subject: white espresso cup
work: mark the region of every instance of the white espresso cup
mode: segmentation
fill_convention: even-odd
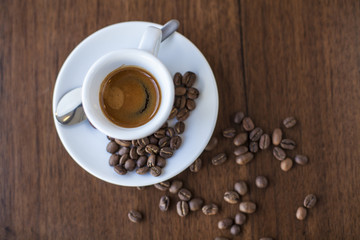
[[[108,136],[119,139],[126,140],[130,140],[139,139],[150,135],[159,129],[165,122],[168,118],[173,106],[174,98],[174,86],[172,78],[168,70],[162,62],[157,57],[162,37],[162,33],[160,29],[155,27],[150,26],[146,30],[143,35],[137,49],[123,49],[111,52],[103,56],[94,63],[90,68],[85,77],[82,89],[82,102],[85,113],[92,125],[97,129]],[[99,96],[102,83],[108,75],[108,74],[121,67],[127,66],[133,66],[138,67],[147,71],[156,79],[160,90],[161,100],[156,114],[147,122],[141,126],[130,128],[122,127],[115,124],[106,117],[101,109]]]

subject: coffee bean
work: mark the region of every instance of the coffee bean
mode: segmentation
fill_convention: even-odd
[[[185,125],[184,122],[180,121],[178,121],[175,125],[174,127],[175,131],[177,134],[181,134],[183,133],[185,129]]]
[[[154,187],[161,191],[166,191],[168,190],[170,186],[170,182],[168,181],[163,181],[165,182],[161,182],[154,185]]]
[[[173,153],[173,150],[169,147],[164,147],[160,149],[160,153],[159,154],[160,156],[167,159],[168,158],[172,157]]]
[[[263,150],[267,149],[270,145],[270,136],[268,134],[264,134],[260,137],[259,144],[259,148]]]
[[[187,99],[185,95],[184,95],[180,97],[180,103],[178,108],[181,109],[185,108],[186,106]]]
[[[234,128],[226,128],[228,129],[224,129],[222,133],[225,138],[234,138],[236,134],[236,129]]]
[[[280,146],[284,149],[291,150],[295,149],[296,145],[296,144],[293,140],[289,139],[283,139],[280,144]]]
[[[162,128],[158,130],[153,134],[155,138],[156,137],[157,139],[161,139],[161,138],[166,136],[166,129]]]
[[[111,166],[115,166],[119,164],[119,160],[120,156],[116,154],[112,154],[109,159],[109,165]]]
[[[181,97],[175,97],[175,98],[174,102],[173,107],[179,109],[180,107],[181,101]]]
[[[144,147],[150,143],[149,138],[147,137],[143,138],[138,140],[139,147],[140,146]]]
[[[131,141],[122,140],[118,139],[115,139],[115,142],[119,145],[123,147],[130,147],[131,145]]]
[[[149,141],[151,145],[152,144],[157,145],[158,143],[158,139],[154,136],[153,135],[149,137]]]
[[[234,150],[234,155],[237,156],[241,155],[247,152],[248,152],[248,147],[246,146],[238,146],[240,147],[236,147]]]
[[[304,155],[296,155],[294,159],[296,163],[300,165],[304,165],[308,163],[308,157]]]
[[[236,159],[236,163],[240,165],[244,165],[248,163],[254,158],[254,154],[250,152],[248,152],[241,155],[237,156],[236,155],[235,161]]]
[[[176,73],[175,74],[173,80],[174,81],[174,85],[176,86],[180,86],[182,83],[182,75],[178,72]]]
[[[131,159],[133,159],[137,160],[139,157],[137,153],[137,147],[134,147],[130,149],[130,151],[129,155]]]
[[[241,212],[250,214],[255,212],[256,210],[256,204],[250,201],[245,201],[247,202],[241,202],[239,206],[239,209]]]
[[[238,193],[234,191],[228,191],[226,192],[225,192],[224,196],[224,200],[229,203],[232,204],[236,204],[240,201],[240,197]]]
[[[117,165],[114,167],[114,171],[119,174],[121,175],[125,175],[127,172],[127,170],[121,165]]]
[[[137,153],[139,157],[142,156],[144,156],[146,154],[145,149],[145,147],[138,146],[136,149],[136,153]]]
[[[206,215],[210,216],[211,215],[216,215],[218,213],[219,209],[217,205],[213,203],[209,204],[208,204],[202,207],[202,212]]]
[[[196,211],[201,209],[203,205],[203,201],[204,202],[201,198],[194,198],[190,200],[189,203],[189,207],[191,211]]]
[[[286,158],[286,154],[284,150],[282,148],[278,147],[274,147],[273,152],[273,156],[277,159],[281,161],[285,159]]]
[[[293,162],[291,158],[286,158],[285,160],[281,161],[280,166],[281,170],[285,171],[285,172],[289,171],[292,167],[293,166]]]
[[[156,166],[161,167],[159,168],[163,168],[165,167],[167,162],[166,159],[160,156],[157,156],[156,159]]]
[[[200,171],[202,164],[202,160],[199,158],[198,158],[190,165],[189,169],[190,171],[196,173]]]
[[[131,159],[129,159],[125,162],[124,167],[127,171],[133,171],[135,169],[136,165],[136,164],[135,160]]]
[[[249,151],[253,153],[257,153],[259,149],[259,147],[258,142],[254,142],[252,140],[249,144]]]
[[[130,148],[128,147],[121,147],[118,152],[119,156],[120,155],[128,154],[130,152]]]
[[[245,181],[239,181],[235,183],[234,186],[234,190],[242,196],[246,195],[246,194],[248,191],[248,187]]]
[[[315,205],[317,201],[317,199],[315,195],[314,194],[310,194],[306,196],[304,200],[304,204],[303,202],[304,207],[305,207],[309,209],[315,206]]]
[[[152,176],[157,177],[161,175],[162,171],[162,169],[160,167],[156,166],[152,167],[151,167],[150,171],[151,175],[154,175]]]
[[[177,86],[179,87],[175,87],[175,96],[182,96],[186,94],[187,90],[185,87]]]
[[[214,240],[230,240],[228,238],[224,237],[215,237]]]
[[[242,122],[242,125],[246,132],[247,130],[248,132],[254,129],[254,127],[255,127],[253,122],[251,118],[249,117],[245,117]]]
[[[107,144],[106,151],[113,154],[114,153],[119,150],[119,146],[116,142],[112,141],[111,141]]]
[[[161,211],[167,211],[170,205],[170,198],[167,196],[162,196],[160,199],[159,203],[159,207]]]
[[[263,130],[260,128],[258,127],[254,129],[250,132],[249,137],[251,141],[259,141],[259,140],[263,133]]]
[[[296,125],[296,119],[293,117],[288,117],[284,119],[283,122],[283,123],[286,128],[290,128]]]
[[[128,217],[131,222],[136,223],[140,222],[142,219],[143,218],[141,213],[135,210],[130,210],[128,213]]]
[[[149,167],[145,166],[143,167],[141,167],[136,170],[136,173],[140,175],[146,174],[149,170]]]
[[[137,167],[141,168],[142,167],[146,165],[147,163],[147,156],[140,156],[138,160],[136,162]]]
[[[170,186],[169,191],[169,192],[173,194],[177,194],[180,189],[182,188],[183,184],[183,182],[179,180],[173,180]]]
[[[174,107],[173,107],[168,118],[169,119],[173,119],[177,116],[178,112],[178,108]]]
[[[124,165],[127,160],[129,159],[129,155],[127,154],[125,154],[121,156],[119,160],[119,165]]]
[[[132,143],[133,147],[138,146],[138,144],[137,140],[131,140],[131,145]]]
[[[158,145],[160,148],[165,147],[170,145],[170,137],[166,136],[164,137],[160,139],[159,138]]]
[[[246,115],[242,112],[236,112],[234,118],[234,123],[237,124],[241,124],[243,119],[245,116]]]
[[[189,201],[191,199],[192,195],[192,194],[188,189],[184,188],[183,188],[179,190],[178,195],[179,199],[185,201]]]
[[[159,153],[159,149],[160,150],[158,146],[153,144],[150,144],[145,147],[145,151],[149,154],[155,154],[155,155]]]
[[[220,165],[224,163],[227,159],[227,157],[225,153],[221,153],[217,155],[212,158],[211,161],[213,165]]]
[[[196,80],[196,74],[192,72],[189,71],[185,73],[183,77],[182,82],[185,86],[189,88],[192,87]]]
[[[242,132],[242,133],[237,134],[234,139],[233,142],[235,146],[239,146],[244,144],[248,139],[248,134],[246,132]]]
[[[206,151],[211,151],[216,147],[218,143],[218,139],[215,137],[211,137],[211,138],[208,143],[206,147],[205,148]]]
[[[235,236],[239,235],[241,232],[241,228],[240,226],[235,224],[236,225],[232,225],[230,229],[230,233]]]
[[[299,207],[296,212],[296,218],[299,220],[303,220],[305,219],[307,215],[307,211],[306,208],[303,207]]]
[[[191,87],[192,88],[188,88],[187,95],[188,98],[191,99],[197,99],[199,97],[199,93],[198,89]]]
[[[218,223],[218,228],[221,229],[221,230],[230,228],[233,224],[233,219],[231,218],[227,218],[220,220]]]
[[[189,211],[189,207],[187,202],[185,201],[178,201],[176,206],[177,212],[180,217],[186,217],[184,216],[188,215]]]
[[[156,155],[154,154],[150,154],[147,159],[147,163],[146,165],[150,168],[156,166]]]
[[[268,181],[266,177],[262,176],[257,176],[255,180],[255,185],[259,188],[266,188],[268,185]]]
[[[190,111],[194,110],[196,108],[196,104],[194,100],[192,99],[187,99],[186,102],[186,108]]]
[[[273,240],[273,238],[267,237],[263,237],[258,240]]]
[[[180,136],[175,136],[171,138],[170,143],[170,147],[171,149],[175,150],[179,149],[182,143],[182,140]]]
[[[272,139],[272,144],[276,146],[279,145],[282,139],[282,130],[280,128],[276,128],[273,130]]]
[[[235,224],[239,225],[243,225],[246,221],[247,218],[245,214],[243,213],[237,213],[235,216],[234,221],[235,219]]]
[[[189,110],[188,110],[185,108],[181,109],[180,109],[177,114],[176,116],[177,120],[181,121],[185,121],[189,116],[190,114]]]
[[[175,132],[174,128],[170,127],[169,126],[166,130],[166,136],[170,137],[170,138],[174,136],[175,136]]]

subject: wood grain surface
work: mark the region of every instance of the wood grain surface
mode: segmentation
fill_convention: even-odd
[[[187,0],[133,0],[86,1],[74,0],[53,1],[37,0],[0,0],[0,239],[213,239],[217,236],[225,236],[231,239],[256,239],[267,236],[277,239],[359,239],[360,233],[360,36],[360,1],[310,0],[279,1],[251,0],[247,1]],[[173,17],[182,23],[178,31],[191,40],[203,53],[209,62],[217,80],[220,102],[218,121],[214,134],[221,140],[216,150],[202,154],[203,167],[198,174],[187,170],[175,178],[184,181],[185,186],[207,203],[214,202],[222,208],[216,216],[205,216],[200,212],[195,212],[184,218],[178,216],[175,209],[175,197],[171,196],[172,204],[168,213],[162,213],[157,206],[163,193],[151,186],[140,192],[135,188],[120,187],[106,183],[90,175],[76,164],[67,153],[56,133],[52,113],[52,94],[58,72],[69,53],[86,37],[97,30],[114,23],[136,20],[164,23]],[[233,112],[242,110],[268,133],[280,126],[283,119],[291,115],[299,119],[296,128],[284,130],[285,136],[297,141],[297,148],[288,155],[303,153],[310,157],[309,164],[295,167],[288,172],[281,171],[278,160],[273,158],[270,150],[258,153],[254,161],[246,166],[237,166],[231,153],[233,148],[231,140],[221,138],[221,130],[232,125]],[[234,182],[241,179],[246,180],[251,190],[243,199],[256,201],[258,208],[257,212],[249,216],[240,236],[232,238],[228,230],[219,230],[216,223],[223,218],[234,216],[238,211],[238,205],[229,205],[223,199],[224,192],[233,188]],[[295,219],[295,211],[309,192],[318,195],[318,204],[310,211],[305,222]],[[222,166],[212,166],[209,160],[215,153],[226,151],[230,159]],[[140,210],[144,215],[144,221],[138,224],[130,223],[126,213],[132,208]],[[256,175],[268,176],[270,184],[265,190],[256,188],[254,182]]]

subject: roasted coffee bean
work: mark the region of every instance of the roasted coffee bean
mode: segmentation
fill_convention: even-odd
[[[226,128],[228,129],[224,129],[222,133],[225,138],[234,138],[236,134],[236,129],[234,128]]]
[[[152,136],[149,137],[150,144],[152,144],[157,145],[158,143],[158,138],[156,138],[156,137],[152,135]]]
[[[107,145],[106,149],[107,151],[108,152],[113,154],[114,153],[119,150],[119,145],[115,142],[114,141],[110,141]]]
[[[254,129],[250,132],[249,137],[251,141],[259,141],[259,140],[263,133],[263,130],[260,128],[258,127]]]
[[[180,97],[180,102],[179,109],[182,109],[186,107],[186,105],[187,99],[185,95],[184,95]]]
[[[296,163],[300,165],[304,165],[308,163],[308,157],[304,155],[296,155],[294,159]]]
[[[138,160],[136,162],[137,167],[141,168],[142,167],[146,165],[147,163],[147,156],[140,156]]]
[[[248,152],[241,155],[237,156],[236,157],[235,159],[237,164],[241,165],[245,165],[251,161],[254,157],[254,154],[250,152]]]
[[[138,145],[144,147],[150,143],[149,138],[147,137],[143,138],[138,140]]]
[[[291,150],[295,149],[296,145],[296,144],[293,140],[289,139],[283,139],[280,144],[280,146],[284,149]]]
[[[170,138],[174,136],[175,136],[175,132],[174,128],[170,127],[169,126],[166,130],[166,136],[170,137]]]
[[[305,207],[309,209],[315,206],[315,205],[317,201],[317,199],[315,195],[314,194],[310,194],[306,196],[304,200],[304,204],[303,202],[304,207]]]
[[[128,154],[124,154],[120,157],[119,161],[119,165],[124,165],[127,160],[129,159],[129,155]]]
[[[142,218],[142,214],[138,211],[134,210],[130,210],[128,213],[128,217],[131,222],[137,223],[141,221],[143,217]]]
[[[208,204],[202,207],[202,211],[204,214],[209,216],[210,215],[216,215],[218,213],[219,209],[217,205],[213,203],[209,204]]]
[[[251,141],[249,144],[249,151],[253,153],[257,153],[259,149],[259,147],[258,142]]]
[[[272,144],[276,146],[280,144],[282,139],[282,130],[279,128],[277,128],[273,130],[272,139]]]
[[[182,121],[184,121],[189,117],[190,113],[188,109],[184,108],[182,109],[180,109],[177,114],[176,116],[177,120]]]
[[[181,97],[175,97],[175,98],[174,102],[173,107],[179,109],[180,107],[181,101]]]
[[[192,72],[189,71],[185,73],[182,79],[182,83],[187,87],[189,88],[192,87],[196,80],[196,74]]]
[[[150,168],[156,166],[156,155],[154,154],[150,154],[147,159],[147,163],[146,165]]]
[[[183,188],[179,190],[178,195],[179,199],[185,201],[189,201],[191,199],[192,195],[192,194],[188,189],[184,188]]]
[[[273,156],[277,159],[281,161],[285,159],[286,158],[286,154],[284,150],[282,148],[278,147],[274,147],[273,152]]]
[[[218,143],[218,139],[217,138],[213,136],[209,141],[206,147],[205,148],[206,151],[211,151],[216,147]]]
[[[246,132],[242,132],[242,133],[237,134],[234,139],[233,142],[235,146],[239,146],[245,144],[248,139],[248,134]]]
[[[130,151],[129,155],[131,159],[133,159],[137,160],[139,157],[137,153],[137,147],[134,147],[130,149]]]
[[[190,200],[189,203],[189,207],[191,211],[196,211],[201,209],[203,205],[203,201],[204,202],[201,198],[194,198]]]
[[[234,118],[234,123],[237,124],[241,124],[243,119],[244,119],[245,115],[243,112],[236,112]]]
[[[296,119],[293,117],[288,117],[284,119],[283,122],[283,123],[286,128],[290,128],[296,125]]]
[[[199,93],[198,89],[191,87],[192,88],[188,88],[187,95],[188,98],[191,99],[197,99],[199,97]]]
[[[140,175],[146,174],[149,170],[149,167],[145,166],[143,167],[141,167],[136,170],[136,173]]]
[[[232,225],[230,229],[230,233],[235,236],[239,235],[241,232],[241,227],[239,225],[233,224],[235,225]]]
[[[146,148],[142,146],[138,146],[136,149],[136,153],[140,156],[142,156],[146,154],[145,149]]]
[[[160,199],[159,203],[159,207],[161,211],[167,211],[170,205],[170,199],[169,197],[165,195],[166,196],[162,196]]]
[[[179,180],[173,180],[170,186],[169,191],[169,192],[173,194],[177,194],[180,189],[182,188],[183,184],[183,182]]]
[[[118,152],[119,156],[120,155],[128,154],[130,152],[130,148],[128,147],[121,147]]]
[[[190,166],[189,169],[190,171],[196,173],[200,171],[202,165],[202,161],[201,158],[197,158]]]
[[[138,146],[138,144],[137,140],[131,140],[131,145],[132,143],[133,147]]]
[[[233,219],[231,218],[227,218],[220,220],[218,223],[218,228],[221,230],[230,228],[233,224]]]
[[[238,146],[240,147],[236,147],[234,150],[234,155],[237,156],[241,155],[247,152],[248,152],[248,147],[246,146]]]
[[[245,201],[247,202],[241,202],[239,206],[239,209],[241,212],[250,214],[255,212],[256,210],[256,204],[250,201]]]
[[[214,240],[230,240],[228,238],[224,237],[215,237]]]
[[[212,164],[216,166],[219,165],[223,164],[227,159],[227,157],[225,153],[221,153],[215,156],[211,159]]]
[[[115,166],[119,164],[119,160],[120,156],[116,154],[112,154],[109,159],[109,165],[111,166]]]
[[[161,138],[166,136],[166,129],[162,128],[158,130],[153,134],[155,138],[156,137],[157,139],[161,139]]]
[[[156,166],[161,167],[159,168],[163,168],[165,167],[167,162],[166,159],[160,156],[157,156],[156,161]]]
[[[264,134],[260,137],[259,144],[259,148],[263,150],[267,149],[270,145],[270,137],[269,135],[265,133],[266,134]]]
[[[235,224],[239,225],[243,225],[246,221],[247,218],[245,214],[240,212],[241,213],[237,213],[235,216],[234,221],[235,219]]]
[[[262,176],[257,176],[255,180],[255,185],[259,188],[266,188],[268,185],[268,181],[266,177]]]
[[[293,166],[293,162],[291,158],[286,158],[285,160],[281,161],[280,166],[281,170],[285,171],[285,172],[289,171],[292,167]]]
[[[180,121],[178,121],[175,125],[174,127],[175,131],[177,134],[181,134],[183,133],[185,129],[185,125],[184,122]]]
[[[173,107],[168,118],[169,119],[173,119],[177,116],[178,112],[178,108],[174,107]]]
[[[158,146],[153,144],[150,144],[145,147],[145,151],[150,154],[155,154],[155,155],[159,153],[159,149],[160,150]]]
[[[258,240],[273,240],[273,238],[267,237],[263,237]]]
[[[182,140],[180,136],[175,136],[171,138],[170,143],[170,147],[171,149],[175,150],[179,149],[182,143]]]
[[[114,171],[119,174],[121,175],[125,175],[127,172],[127,170],[121,165],[117,165],[114,167]]]
[[[234,191],[228,191],[226,192],[225,192],[224,196],[224,200],[229,203],[232,204],[236,204],[240,201],[240,197],[238,193]]]
[[[165,147],[170,145],[170,137],[166,136],[164,137],[160,139],[159,138],[158,145],[160,148]]]
[[[307,214],[307,209],[303,207],[299,207],[296,212],[296,218],[299,220],[304,220],[306,218]]]
[[[170,181],[163,181],[165,182],[161,182],[154,185],[154,187],[161,191],[167,191],[169,189],[170,185]]]
[[[167,159],[168,158],[172,157],[173,153],[173,150],[169,147],[164,147],[160,149],[160,153],[159,154],[160,156]]]
[[[173,80],[174,81],[174,85],[176,86],[180,86],[182,83],[182,75],[178,72],[176,73],[175,74]]]
[[[235,183],[234,186],[234,190],[242,196],[246,195],[246,194],[248,191],[248,187],[245,181],[239,181]]]
[[[194,110],[196,108],[196,104],[194,100],[192,99],[187,99],[186,102],[186,108],[190,111]]]
[[[184,216],[188,215],[189,211],[189,207],[187,202],[185,201],[178,201],[176,206],[177,212],[180,217],[186,217]]]
[[[127,171],[133,171],[135,169],[136,165],[136,164],[135,160],[131,159],[129,159],[125,162],[124,167]]]
[[[179,87],[175,87],[175,96],[182,96],[186,94],[187,90],[185,87],[177,86]]]
[[[156,166],[152,167],[151,167],[150,171],[151,175],[154,175],[152,176],[157,177],[161,175],[162,171],[162,169],[160,167]]]
[[[115,138],[115,142],[119,145],[123,147],[130,147],[131,145],[131,141],[116,139]]]
[[[253,130],[254,128],[255,127],[253,122],[251,118],[249,117],[245,117],[242,122],[242,125],[246,132],[247,130],[248,132]]]

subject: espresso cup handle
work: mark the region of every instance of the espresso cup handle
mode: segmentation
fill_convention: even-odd
[[[158,55],[158,53],[162,37],[162,33],[161,29],[151,26],[149,26],[143,34],[139,45],[138,48],[142,50],[146,51],[156,56]]]

